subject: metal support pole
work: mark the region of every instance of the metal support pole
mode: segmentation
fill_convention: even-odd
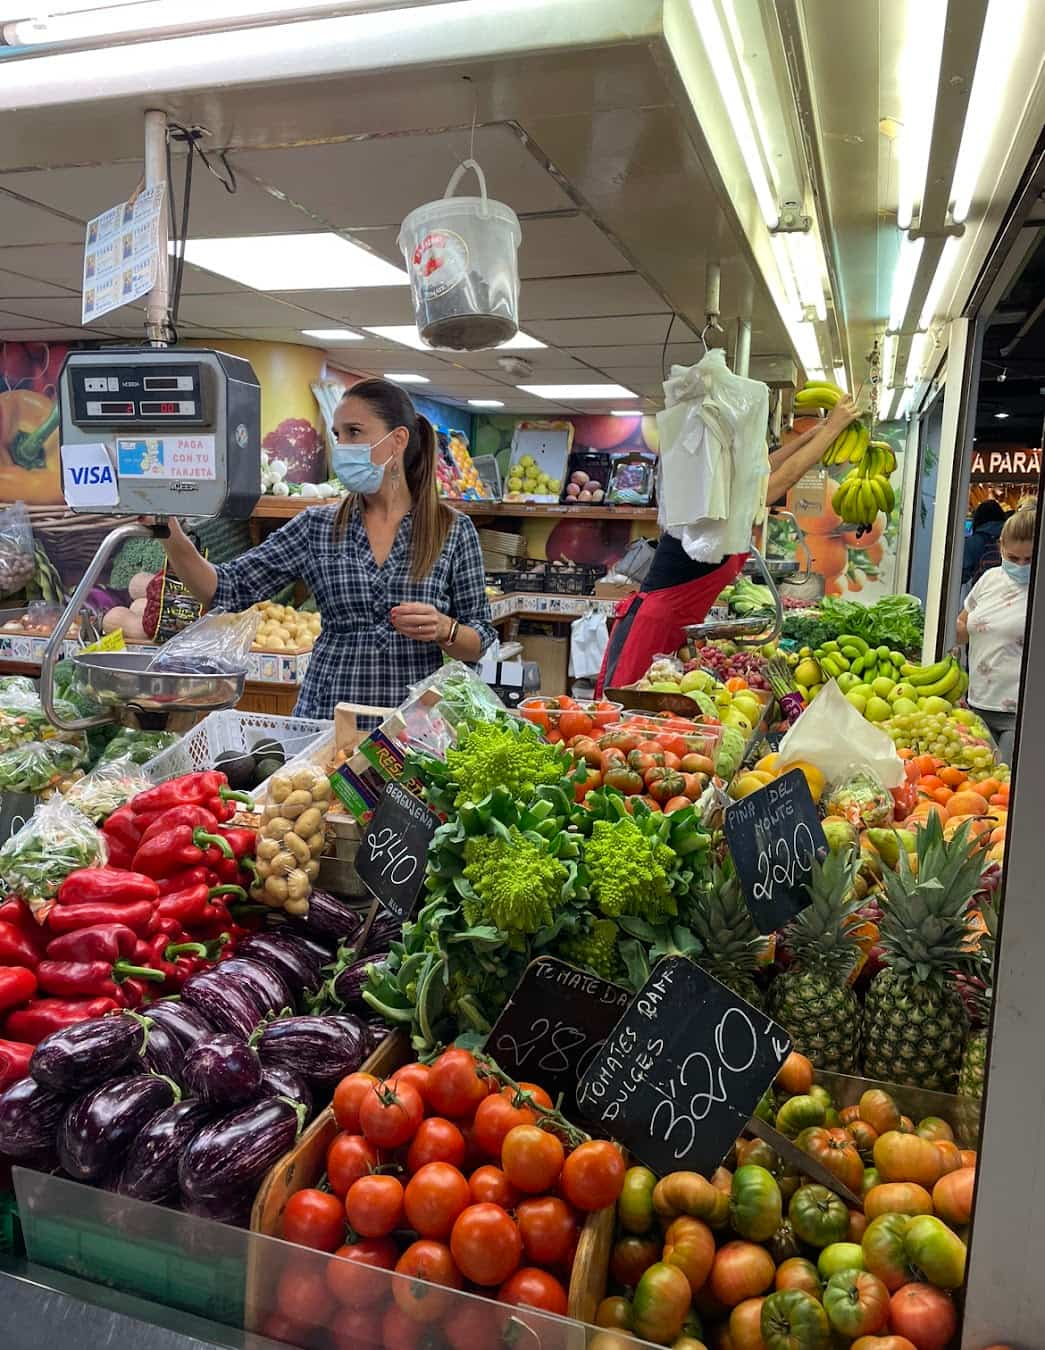
[[[165,200],[157,224],[158,259],[156,283],[146,298],[146,337],[151,346],[161,347],[169,346],[169,311],[170,303],[168,247],[168,205]],[[166,156],[167,138],[167,117],[164,111],[150,110],[145,113],[145,179],[147,188],[165,184],[167,194],[172,190],[167,180]]]
[[[720,290],[721,274],[720,265],[716,262],[708,262],[706,270],[705,297],[704,311],[706,323],[710,326],[717,326],[717,321],[721,313],[720,302]]]
[[[751,320],[742,318],[737,320],[736,351],[734,365],[734,374],[747,378],[749,370],[751,342]]]

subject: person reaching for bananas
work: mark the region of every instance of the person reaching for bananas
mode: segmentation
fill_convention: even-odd
[[[634,683],[644,676],[656,654],[675,650],[685,641],[684,627],[703,622],[719,593],[736,579],[747,557],[747,552],[728,555],[717,563],[697,562],[686,553],[680,540],[667,532],[662,534],[640,592],[621,600],[596,686],[599,697],[605,687],[620,687]],[[769,455],[770,475],[766,501],[772,506],[811,468],[818,463],[858,416],[855,402],[838,390],[838,397],[824,420]]]

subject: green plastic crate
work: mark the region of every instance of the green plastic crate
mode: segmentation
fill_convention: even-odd
[[[22,1235],[16,1201],[13,1192],[0,1193],[0,1256],[11,1257],[21,1255],[23,1251]]]

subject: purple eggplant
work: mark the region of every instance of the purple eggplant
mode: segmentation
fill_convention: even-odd
[[[190,1098],[163,1109],[146,1124],[130,1147],[116,1188],[120,1194],[144,1201],[161,1202],[178,1194],[178,1168],[181,1156],[194,1135],[214,1118],[214,1110],[207,1103]]]
[[[368,1006],[362,998],[362,991],[366,987],[368,967],[387,961],[388,952],[381,952],[372,957],[368,956],[344,965],[331,979],[328,986],[332,1003],[347,1011],[357,1013],[364,1013],[368,1011]]]
[[[261,1095],[284,1097],[301,1104],[306,1108],[307,1117],[311,1118],[313,1107],[313,1099],[311,1091],[303,1077],[291,1070],[280,1066],[272,1065],[264,1069],[262,1076]]]
[[[309,908],[307,914],[287,923],[311,937],[336,946],[350,944],[362,929],[366,911],[360,911],[349,906],[329,893],[321,890],[313,890],[309,898]]]
[[[58,1134],[58,1151],[63,1170],[75,1180],[98,1181],[112,1173],[121,1165],[132,1142],[153,1117],[178,1099],[178,1090],[169,1080],[152,1074],[143,1074],[130,1078],[123,1078],[95,1088],[75,1101],[66,1111]]]
[[[187,1214],[227,1225],[245,1229],[249,1227],[253,1202],[253,1189],[245,1192],[236,1192],[227,1197],[215,1199],[203,1198],[194,1200],[187,1197],[182,1198],[182,1208]],[[206,1249],[206,1244],[199,1254],[200,1259],[213,1259],[213,1252]]]
[[[350,1016],[302,1016],[278,1020],[265,1028],[258,1045],[264,1067],[281,1066],[299,1073],[313,1086],[333,1086],[345,1075],[358,1069],[368,1053],[369,1039],[360,1019]]]
[[[315,992],[323,982],[322,963],[301,940],[291,933],[259,933],[238,944],[237,949],[238,954],[274,969],[283,979],[295,1000],[300,1003],[304,995]]]
[[[143,1069],[172,1079],[180,1084],[183,1064],[186,1052],[179,1040],[163,1026],[154,1022],[148,1029],[147,1041],[141,1063]]]
[[[285,981],[276,969],[257,961],[234,957],[217,965],[211,973],[223,988],[232,983],[246,989],[253,995],[261,1010],[261,1017],[276,1016],[288,1009],[293,1010],[294,999]]]
[[[182,990],[184,1000],[198,1011],[220,1031],[233,1033],[246,1041],[264,1018],[266,1010],[262,1006],[253,989],[242,982],[220,978],[221,966],[192,975],[186,982]]]
[[[163,999],[147,1006],[143,1014],[151,1021],[160,1025],[178,1040],[186,1050],[199,1041],[213,1036],[217,1028],[193,1005],[178,999]]]
[[[33,1077],[26,1077],[9,1087],[0,1097],[0,1154],[19,1161],[35,1162],[53,1153],[63,1117],[69,1108],[70,1100],[35,1081]]]
[[[206,1126],[192,1139],[183,1153],[179,1167],[179,1184],[182,1194],[191,1201],[229,1201],[251,1190],[267,1171],[290,1149],[298,1137],[304,1117],[304,1110],[276,1097],[260,1100]]]
[[[147,1036],[145,1023],[135,1014],[124,1013],[90,1019],[55,1031],[39,1042],[30,1061],[30,1074],[43,1086],[59,1093],[80,1093],[109,1080],[139,1060],[146,1048]]]
[[[369,956],[371,960],[378,959],[378,953],[385,954],[392,942],[402,940],[402,921],[389,914],[380,913],[376,916],[359,954]]]
[[[182,1070],[182,1082],[188,1092],[208,1103],[228,1109],[255,1099],[260,1093],[262,1085],[262,1065],[257,1051],[236,1035],[227,1033],[213,1036],[208,1040],[199,1042],[186,1053]]]

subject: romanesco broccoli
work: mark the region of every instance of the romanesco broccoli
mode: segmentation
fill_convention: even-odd
[[[543,741],[535,731],[518,723],[503,721],[482,723],[463,733],[455,747],[447,751],[446,762],[451,778],[458,788],[455,806],[480,801],[497,787],[503,787],[521,801],[530,800],[539,786],[559,782],[565,775],[564,761],[556,749]]]
[[[676,853],[667,845],[646,835],[630,816],[614,821],[596,821],[584,848],[584,863],[588,873],[592,896],[604,914],[613,917],[628,914],[655,923],[678,913],[670,882],[670,872],[676,860]]]
[[[585,967],[605,980],[612,980],[620,973],[621,963],[617,945],[619,933],[617,925],[610,919],[593,919],[586,931],[565,939],[559,945],[557,953],[563,960]]]
[[[532,934],[553,921],[553,910],[561,901],[563,888],[569,875],[566,867],[549,853],[534,843],[513,826],[506,841],[502,836],[481,836],[469,839],[465,844],[463,873],[475,893],[476,901],[465,900],[462,907],[466,922],[471,925],[487,922],[510,934]]]

